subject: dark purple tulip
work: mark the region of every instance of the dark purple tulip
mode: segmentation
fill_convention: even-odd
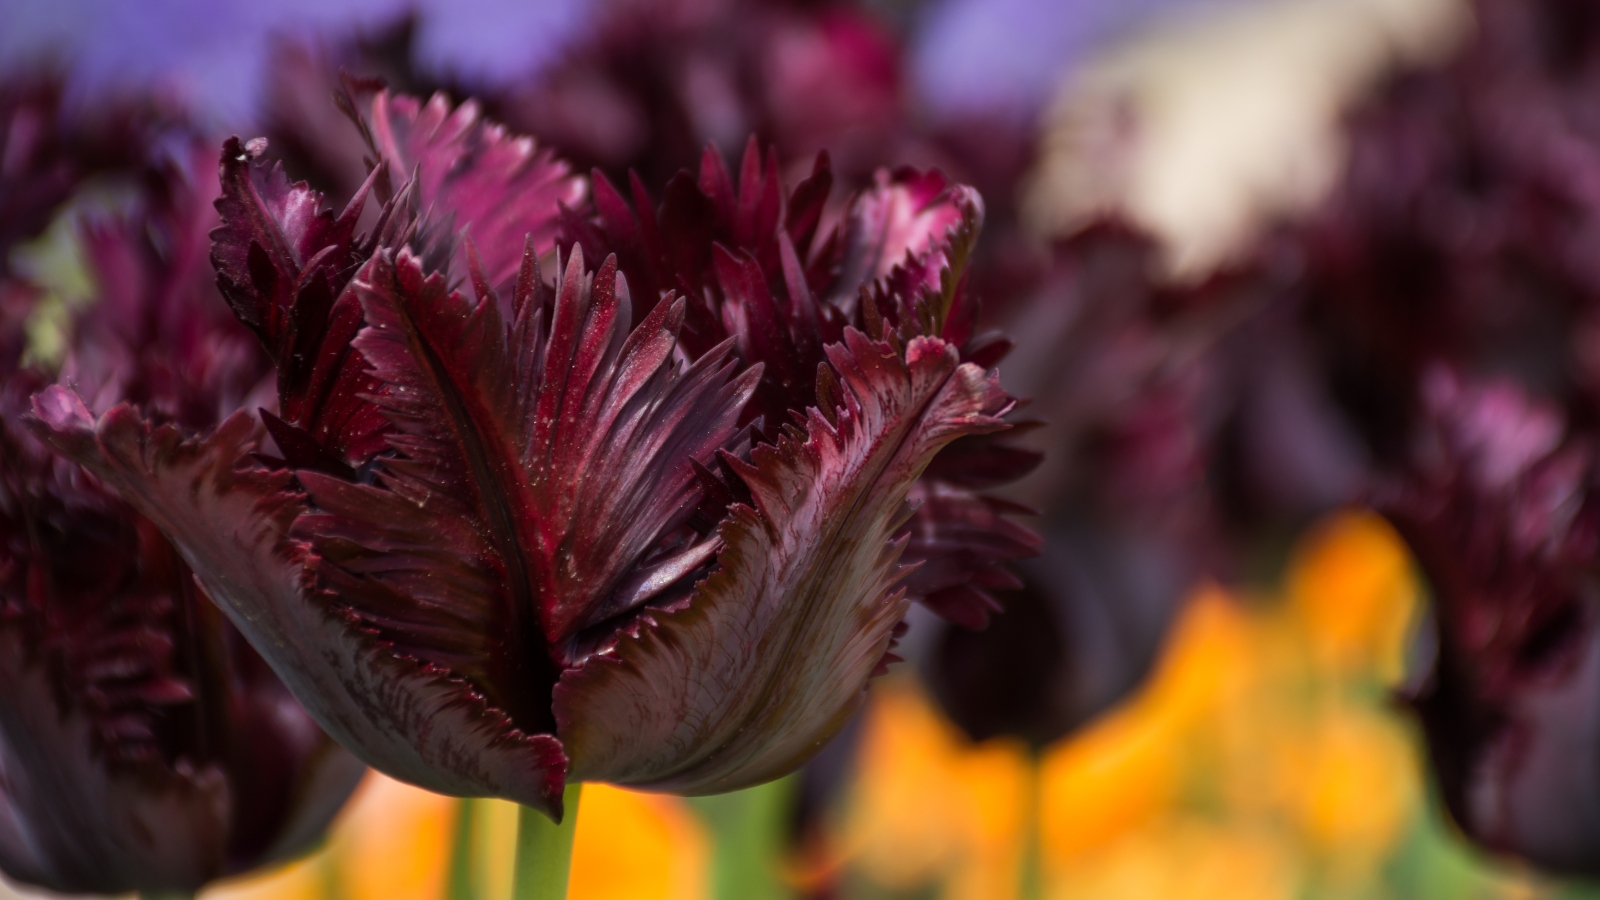
[[[68,109],[61,79],[44,74],[0,79],[0,276],[7,274],[11,247],[41,233],[58,209],[87,179],[106,174],[134,175],[147,164],[150,150],[163,131],[172,128],[172,115],[151,102],[119,102],[91,108],[80,102],[78,109]]]
[[[1010,333],[1031,335],[1009,361],[1007,374],[1034,399],[1028,411],[1050,424],[1032,437],[1050,441],[1051,456],[1018,493],[1041,506],[1046,540],[1042,558],[1023,567],[1025,586],[1002,597],[1006,611],[980,632],[944,626],[921,665],[934,695],[950,718],[976,741],[1007,734],[1040,748],[1063,737],[1136,685],[1155,658],[1168,622],[1197,576],[1228,577],[1237,565],[1224,503],[1212,471],[1222,453],[1221,426],[1235,401],[1226,373],[1225,341],[1254,308],[1246,288],[1257,278],[1256,268],[1242,266],[1195,285],[1164,284],[1158,280],[1156,242],[1130,227],[1105,221],[1053,246],[1047,265],[1027,279],[1002,313]]]
[[[1464,372],[1503,372],[1555,398],[1579,391],[1598,397],[1590,335],[1600,317],[1600,272],[1593,249],[1600,236],[1600,124],[1592,114],[1595,86],[1600,83],[1600,22],[1587,4],[1552,0],[1476,0],[1474,35],[1455,54],[1435,67],[1398,73],[1352,113],[1348,127],[1351,156],[1341,182],[1327,204],[1299,234],[1307,259],[1307,334],[1329,382],[1380,462],[1398,465],[1406,456],[1412,423],[1420,414],[1416,387],[1426,367],[1442,359]]]
[[[846,722],[889,653],[913,595],[959,619],[980,622],[993,602],[984,589],[1012,583],[1000,564],[1032,551],[1036,539],[1004,518],[1013,508],[975,493],[1032,465],[1032,456],[983,441],[1013,404],[988,368],[1007,345],[973,335],[962,274],[982,217],[977,195],[932,173],[889,172],[847,205],[838,229],[815,241],[829,184],[825,161],[793,193],[782,190],[775,163],[747,152],[737,185],[717,154],[670,184],[659,213],[635,179],[632,206],[601,179],[593,218],[576,209],[585,186],[545,151],[480,119],[475,108],[377,94],[358,121],[379,167],[342,215],[322,211],[320,196],[258,163],[260,144],[226,146],[213,255],[224,296],[277,360],[280,414],[262,414],[270,446],[251,416],[238,414],[200,440],[117,407],[96,418],[72,392],[53,388],[35,398],[38,431],[162,526],[204,586],[331,734],[379,769],[442,793],[502,796],[558,815],[565,782],[589,779],[684,793],[721,792],[775,778],[799,766]],[[370,191],[386,201],[367,233],[355,233]],[[949,553],[955,563],[911,572],[905,561]],[[540,274],[560,230],[551,285]]]
[[[0,871],[20,882],[69,893],[192,893],[212,880],[298,855],[314,846],[365,770],[323,734],[254,650],[202,595],[189,568],[155,524],[80,469],[58,458],[21,427],[29,396],[57,376],[22,364],[28,285],[7,281],[0,293],[0,434]],[[206,261],[207,231],[217,220],[207,201],[216,181],[177,166],[159,174],[132,218],[88,224],[82,238],[99,299],[74,322],[59,376],[99,404],[133,401],[169,428],[206,428],[240,403],[266,372],[259,353],[236,323],[220,316]]]
[[[741,358],[766,367],[743,419],[763,421],[775,432],[797,411],[828,397],[829,379],[818,375],[828,346],[852,326],[909,339],[942,318],[938,336],[958,350],[962,360],[993,368],[1012,346],[997,333],[973,333],[979,307],[966,288],[964,275],[982,220],[982,202],[969,187],[949,184],[941,174],[905,168],[879,172],[871,186],[853,196],[834,232],[817,234],[833,178],[826,156],[819,157],[810,175],[785,196],[779,184],[776,157],[770,150],[764,162],[753,139],[743,155],[737,183],[719,153],[705,151],[697,178],[682,172],[671,181],[657,210],[640,180],[632,179],[630,202],[598,171],[594,177],[596,216],[588,222],[566,216],[564,238],[592,254],[615,253],[629,281],[659,293],[674,289],[689,299],[683,342],[691,347],[709,347],[732,337]],[[1037,553],[1038,538],[1010,518],[1030,510],[980,492],[1016,480],[1038,464],[1039,455],[984,435],[958,440],[936,457],[910,493],[917,507],[904,559],[920,564],[905,582],[908,591],[946,618],[970,628],[981,628],[998,604],[989,592],[1019,585],[1002,564]],[[944,312],[930,313],[922,296],[935,299]]]
[[[267,80],[266,134],[290,171],[307,177],[325,175],[320,185],[330,197],[347,198],[365,174],[361,145],[332,113],[325,99],[343,72],[378,79],[408,93],[474,96],[485,111],[511,127],[534,136],[583,168],[598,166],[616,178],[637,169],[648,183],[660,185],[682,168],[692,168],[707,144],[735,154],[752,133],[775,146],[786,161],[803,162],[825,148],[849,187],[859,187],[881,166],[904,162],[947,167],[953,161],[910,108],[897,23],[850,3],[793,3],[786,0],[629,0],[586,9],[586,27],[547,61],[512,81],[462,83],[454,72],[428,68],[416,40],[424,26],[413,19],[382,32],[326,45],[283,44],[275,50],[280,62]],[[993,156],[999,134],[986,128],[980,152]],[[1010,166],[1012,180],[1022,168]]]
[[[1452,817],[1469,835],[1495,851],[1514,854],[1555,870],[1600,872],[1600,608],[1594,588],[1600,537],[1600,508],[1595,501],[1596,470],[1593,441],[1568,433],[1561,412],[1506,383],[1465,384],[1444,369],[1431,370],[1423,399],[1427,417],[1417,441],[1411,471],[1386,500],[1383,508],[1415,552],[1433,590],[1437,650],[1412,699],[1424,727],[1435,772]]]
[[[1433,584],[1438,654],[1414,698],[1445,801],[1465,833],[1494,851],[1517,855],[1553,871],[1600,872],[1600,745],[1597,741],[1593,424],[1596,398],[1594,324],[1600,311],[1600,274],[1593,250],[1600,231],[1600,128],[1591,110],[1600,73],[1600,22],[1591,5],[1560,0],[1477,0],[1475,35],[1441,66],[1396,75],[1351,117],[1349,167],[1327,208],[1306,228],[1308,334],[1324,374],[1377,461],[1396,470],[1400,487],[1385,497],[1386,508]],[[1495,380],[1477,384],[1456,373],[1493,373]]]
[[[767,0],[673,0],[617,3],[551,65],[504,93],[501,106],[508,121],[555,144],[577,161],[618,173],[637,168],[654,182],[690,165],[708,143],[733,153],[752,132],[777,145],[786,159],[803,160],[826,147],[852,179],[870,175],[876,167],[902,158],[911,141],[899,42],[887,23],[849,3],[797,4]]]

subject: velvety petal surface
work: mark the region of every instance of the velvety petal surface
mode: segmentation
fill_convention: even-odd
[[[383,635],[474,682],[528,727],[549,727],[549,692],[566,643],[581,630],[645,602],[711,559],[717,543],[683,529],[699,498],[691,459],[707,463],[737,436],[736,417],[760,371],[732,378],[725,348],[683,369],[671,354],[683,304],[662,304],[631,334],[628,296],[612,262],[585,274],[580,252],[567,266],[556,297],[543,284],[530,254],[513,301],[513,321],[505,322],[492,292],[474,303],[423,273],[414,257],[377,258],[356,282],[370,325],[358,342],[389,389],[381,402],[397,429],[390,441],[400,456],[381,461],[379,482],[366,486],[303,473],[316,512],[300,526],[337,570],[344,602]]]
[[[711,793],[735,789],[781,776],[813,753],[850,718],[903,617],[907,601],[895,585],[905,574],[898,560],[904,542],[893,539],[907,517],[906,493],[936,452],[956,437],[999,429],[1008,400],[994,379],[973,366],[960,364],[955,348],[936,338],[915,338],[901,352],[852,330],[827,353],[838,382],[838,406],[807,413],[805,428],[754,450],[751,463],[731,462],[752,497],[752,505],[735,505],[720,530],[725,545],[715,570],[684,604],[644,614],[609,648],[568,671],[555,691],[555,709],[576,777],[685,793]]]
[[[287,536],[302,509],[300,497],[289,491],[292,474],[247,467],[245,463],[258,435],[250,415],[236,413],[205,440],[185,441],[172,426],[151,427],[127,407],[115,407],[96,421],[70,391],[53,387],[34,401],[40,436],[97,475],[168,534],[207,591],[329,734],[369,763],[400,778],[442,793],[502,796],[558,814],[565,763],[559,744],[547,736],[522,734],[469,684],[438,667],[399,654],[320,590],[311,574],[312,548]]]

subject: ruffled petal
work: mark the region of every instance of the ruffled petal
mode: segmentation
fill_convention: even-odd
[[[174,427],[150,427],[127,406],[114,407],[96,422],[71,392],[53,387],[36,398],[34,426],[43,439],[90,470],[161,527],[179,549],[203,586],[329,735],[369,763],[394,776],[445,794],[503,796],[559,816],[566,762],[559,743],[548,735],[526,735],[469,684],[436,666],[406,657],[376,636],[319,589],[312,576],[317,559],[311,547],[288,536],[303,507],[300,496],[290,492],[291,474],[244,467],[258,433],[250,416],[236,413],[203,441],[184,441]]]
[[[358,265],[373,248],[375,238],[358,238],[355,231],[368,191],[364,187],[337,218],[323,205],[323,197],[303,182],[291,184],[279,164],[269,168],[260,160],[265,142],[243,144],[235,137],[225,143],[220,162],[222,194],[215,203],[223,221],[212,233],[212,260],[219,288],[241,322],[253,330],[277,364],[280,411],[284,420],[308,437],[303,454],[288,439],[279,443],[292,465],[307,466],[318,460],[314,447],[324,448],[340,463],[359,465],[384,448],[385,419],[364,397],[377,389],[360,355],[349,345],[362,325],[358,303],[344,290]],[[397,210],[389,209],[379,232],[398,218]]]
[[[155,763],[118,770],[105,764],[97,749],[96,722],[57,705],[55,685],[44,667],[27,662],[38,649],[25,645],[21,633],[0,633],[0,677],[7,686],[0,707],[0,805],[0,868],[13,878],[57,892],[119,894],[134,890],[192,892],[222,872],[233,801],[224,772],[217,766],[169,768]]]
[[[610,647],[565,673],[555,692],[555,709],[576,777],[692,794],[731,790],[779,777],[809,757],[849,719],[868,679],[883,658],[906,609],[898,559],[904,542],[893,540],[908,515],[905,496],[938,449],[961,435],[1000,429],[1007,400],[995,380],[974,366],[959,364],[956,349],[935,338],[915,338],[901,354],[852,330],[828,355],[838,375],[840,405],[828,412],[812,409],[805,430],[753,451],[751,463],[732,463],[751,493],[753,505],[735,504],[720,531],[725,544],[716,569],[685,603],[669,610],[647,611]]]
[[[372,100],[368,138],[374,153],[391,167],[390,177],[399,180],[413,178],[422,210],[454,218],[454,228],[466,232],[481,255],[488,283],[501,291],[509,291],[518,272],[524,243],[529,241],[542,250],[554,241],[560,208],[580,205],[587,191],[583,179],[572,174],[568,165],[529,137],[510,134],[503,126],[484,120],[477,104],[471,100],[453,108],[442,92],[425,102],[380,90]]]

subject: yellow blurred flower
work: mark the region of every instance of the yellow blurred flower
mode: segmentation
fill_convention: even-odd
[[[1312,721],[1282,772],[1289,782],[1292,814],[1310,849],[1320,852],[1345,879],[1369,875],[1387,850],[1395,845],[1419,799],[1416,788],[1419,777],[1412,749],[1398,723],[1359,707],[1348,705],[1329,710]]]
[[[1187,733],[1209,719],[1216,709],[1229,703],[1247,685],[1251,667],[1250,624],[1231,599],[1210,585],[1194,595],[1174,629],[1166,656],[1147,685],[1119,708],[1049,750],[1042,765],[1041,830],[1048,861],[1059,861],[1063,866],[1136,826],[1172,802],[1181,777],[1182,760],[1175,751]]]
[[[315,855],[282,868],[217,886],[205,892],[205,900],[319,900],[332,896],[344,900],[435,900],[442,896],[456,802],[372,772],[367,777],[337,821],[325,848]]]
[[[1109,900],[1113,898],[1179,900],[1290,900],[1299,896],[1300,880],[1292,847],[1282,837],[1264,829],[1228,828],[1193,817],[1175,816],[1161,819],[1127,835],[1092,858],[1063,872],[1052,880],[1048,896],[1053,900]]]
[[[457,805],[453,799],[436,795],[373,772],[363,786],[361,795],[333,837],[331,849],[338,859],[339,896],[345,900],[434,900],[442,895]]]

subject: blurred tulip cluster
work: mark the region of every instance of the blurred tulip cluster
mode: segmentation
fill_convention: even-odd
[[[1028,40],[1087,41],[1057,20],[1094,13],[1029,2],[869,4],[791,0],[608,0],[536,48],[513,77],[424,53],[439,11],[395,9],[348,33],[237,16],[263,63],[249,99],[225,122],[180,89],[88,79],[92,60],[0,61],[0,868],[16,891],[262,898],[500,898],[1579,897],[1600,866],[1600,492],[1600,95],[1600,14],[1568,0],[1253,0],[1166,17],[1150,3],[1144,29],[1028,77],[1061,85],[1052,105],[943,103],[920,68],[978,8],[996,33],[967,28],[967,66],[1024,66]]]

